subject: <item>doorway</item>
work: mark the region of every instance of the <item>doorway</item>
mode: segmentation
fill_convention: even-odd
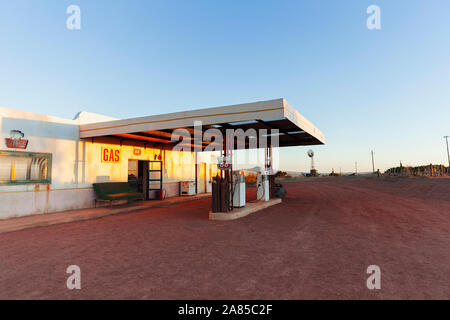
[[[163,186],[162,181],[163,174],[162,170],[163,168],[162,161],[152,161],[142,160],[128,159],[128,182],[133,190],[139,193],[143,193],[145,197],[145,200],[152,200],[161,199],[163,190]]]
[[[144,191],[147,190],[148,184],[148,161],[137,160],[133,159],[128,159],[128,182],[132,189],[136,192],[140,193],[144,193],[146,200],[147,198],[147,193]]]

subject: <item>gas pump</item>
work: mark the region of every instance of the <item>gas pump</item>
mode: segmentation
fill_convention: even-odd
[[[245,177],[243,172],[239,172],[241,173],[234,173],[234,177],[233,182],[234,180],[233,193],[233,207],[244,207],[246,203],[246,190]]]
[[[233,185],[232,181],[233,181],[231,157],[224,156],[219,158],[218,165],[219,172],[217,176],[212,178],[212,212],[228,212],[233,210],[233,194],[232,189]]]
[[[274,185],[274,180],[272,164],[272,148],[271,144],[268,144],[265,149],[265,161],[264,168],[258,173],[257,178],[257,200],[269,201],[272,194],[271,189]]]
[[[270,197],[270,191],[269,176],[265,173],[267,172],[261,172],[257,174],[257,179],[256,183],[257,189],[257,200],[260,200],[269,201]]]

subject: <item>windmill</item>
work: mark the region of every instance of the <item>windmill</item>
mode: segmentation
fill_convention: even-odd
[[[309,149],[311,150],[308,150],[307,154],[311,159],[311,165],[310,176],[317,176],[317,171],[314,166],[314,154],[313,150]]]

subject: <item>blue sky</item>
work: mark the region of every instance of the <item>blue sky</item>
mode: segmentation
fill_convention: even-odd
[[[75,0],[9,1],[1,0],[0,5],[0,106],[71,118],[80,110],[84,110],[123,118],[271,99],[283,97],[321,130],[326,135],[327,145],[312,147],[316,154],[316,165],[320,171],[353,171],[357,160],[359,171],[371,171],[370,151],[374,149],[376,166],[383,170],[402,161],[406,165],[446,163],[446,151],[443,136],[450,133],[450,4],[449,0],[415,1],[346,0],[338,1],[180,1],[90,1]],[[281,168],[289,170],[308,170],[307,146],[281,150]],[[366,25],[366,8],[373,3],[381,8],[381,30],[367,30]],[[67,8],[71,3],[81,7],[81,30],[71,31],[66,28]]]

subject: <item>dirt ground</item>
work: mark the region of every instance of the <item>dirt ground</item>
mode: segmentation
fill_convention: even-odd
[[[195,201],[76,223],[27,230],[0,235],[0,299],[273,299],[450,299],[450,179],[336,177],[332,178],[315,178],[286,183],[287,197],[283,203],[238,220],[225,222],[206,220],[211,200]],[[81,268],[81,290],[67,290],[66,285],[66,267],[76,264]],[[368,265],[378,265],[381,269],[381,290],[368,290],[366,285]]]

